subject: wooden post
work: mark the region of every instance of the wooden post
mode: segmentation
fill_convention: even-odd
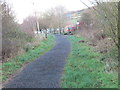
[[[45,36],[47,39],[47,30],[46,28]]]

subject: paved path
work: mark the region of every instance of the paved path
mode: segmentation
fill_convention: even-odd
[[[53,49],[48,52],[42,56],[40,57],[36,60],[29,64],[16,76],[8,83],[4,86],[7,88],[59,88],[60,86],[60,80],[63,70],[65,64],[65,60],[70,51],[70,43],[67,39],[66,36],[58,35],[56,35],[56,43]]]

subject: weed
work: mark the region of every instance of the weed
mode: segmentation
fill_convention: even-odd
[[[94,51],[92,47],[88,46],[88,44],[86,43],[77,43],[81,40],[84,40],[84,38],[78,38],[74,36],[69,36],[70,41],[71,39],[72,45],[72,49],[70,54],[68,58],[67,59],[67,63],[64,69],[64,73],[61,79],[61,87],[64,88],[117,88],[118,86],[118,74],[116,73],[109,73],[109,74],[104,71],[104,65],[100,60],[101,56],[100,53]]]
[[[26,63],[30,62],[34,60],[41,55],[50,50],[53,46],[54,41],[54,37],[53,36],[49,36],[47,40],[45,40],[33,49],[32,49],[25,53],[19,56],[16,56],[16,57],[12,59],[7,62],[4,62],[2,65],[2,78],[3,82],[16,72],[18,70]]]

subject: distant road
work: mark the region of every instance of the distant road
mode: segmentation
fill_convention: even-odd
[[[64,67],[65,63],[65,59],[66,59],[70,51],[70,43],[66,36],[60,35],[56,35],[56,43],[54,47],[49,51],[45,54],[40,57],[36,60],[29,64],[16,76],[9,82],[4,86],[7,88],[59,88],[60,86],[60,80]]]

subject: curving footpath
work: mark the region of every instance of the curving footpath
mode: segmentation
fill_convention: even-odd
[[[36,60],[29,64],[17,75],[3,87],[7,88],[60,88],[60,79],[64,68],[65,62],[65,60],[68,55],[70,51],[70,43],[66,36],[60,35],[56,35],[56,43],[54,47],[49,51],[45,54],[40,57]]]

